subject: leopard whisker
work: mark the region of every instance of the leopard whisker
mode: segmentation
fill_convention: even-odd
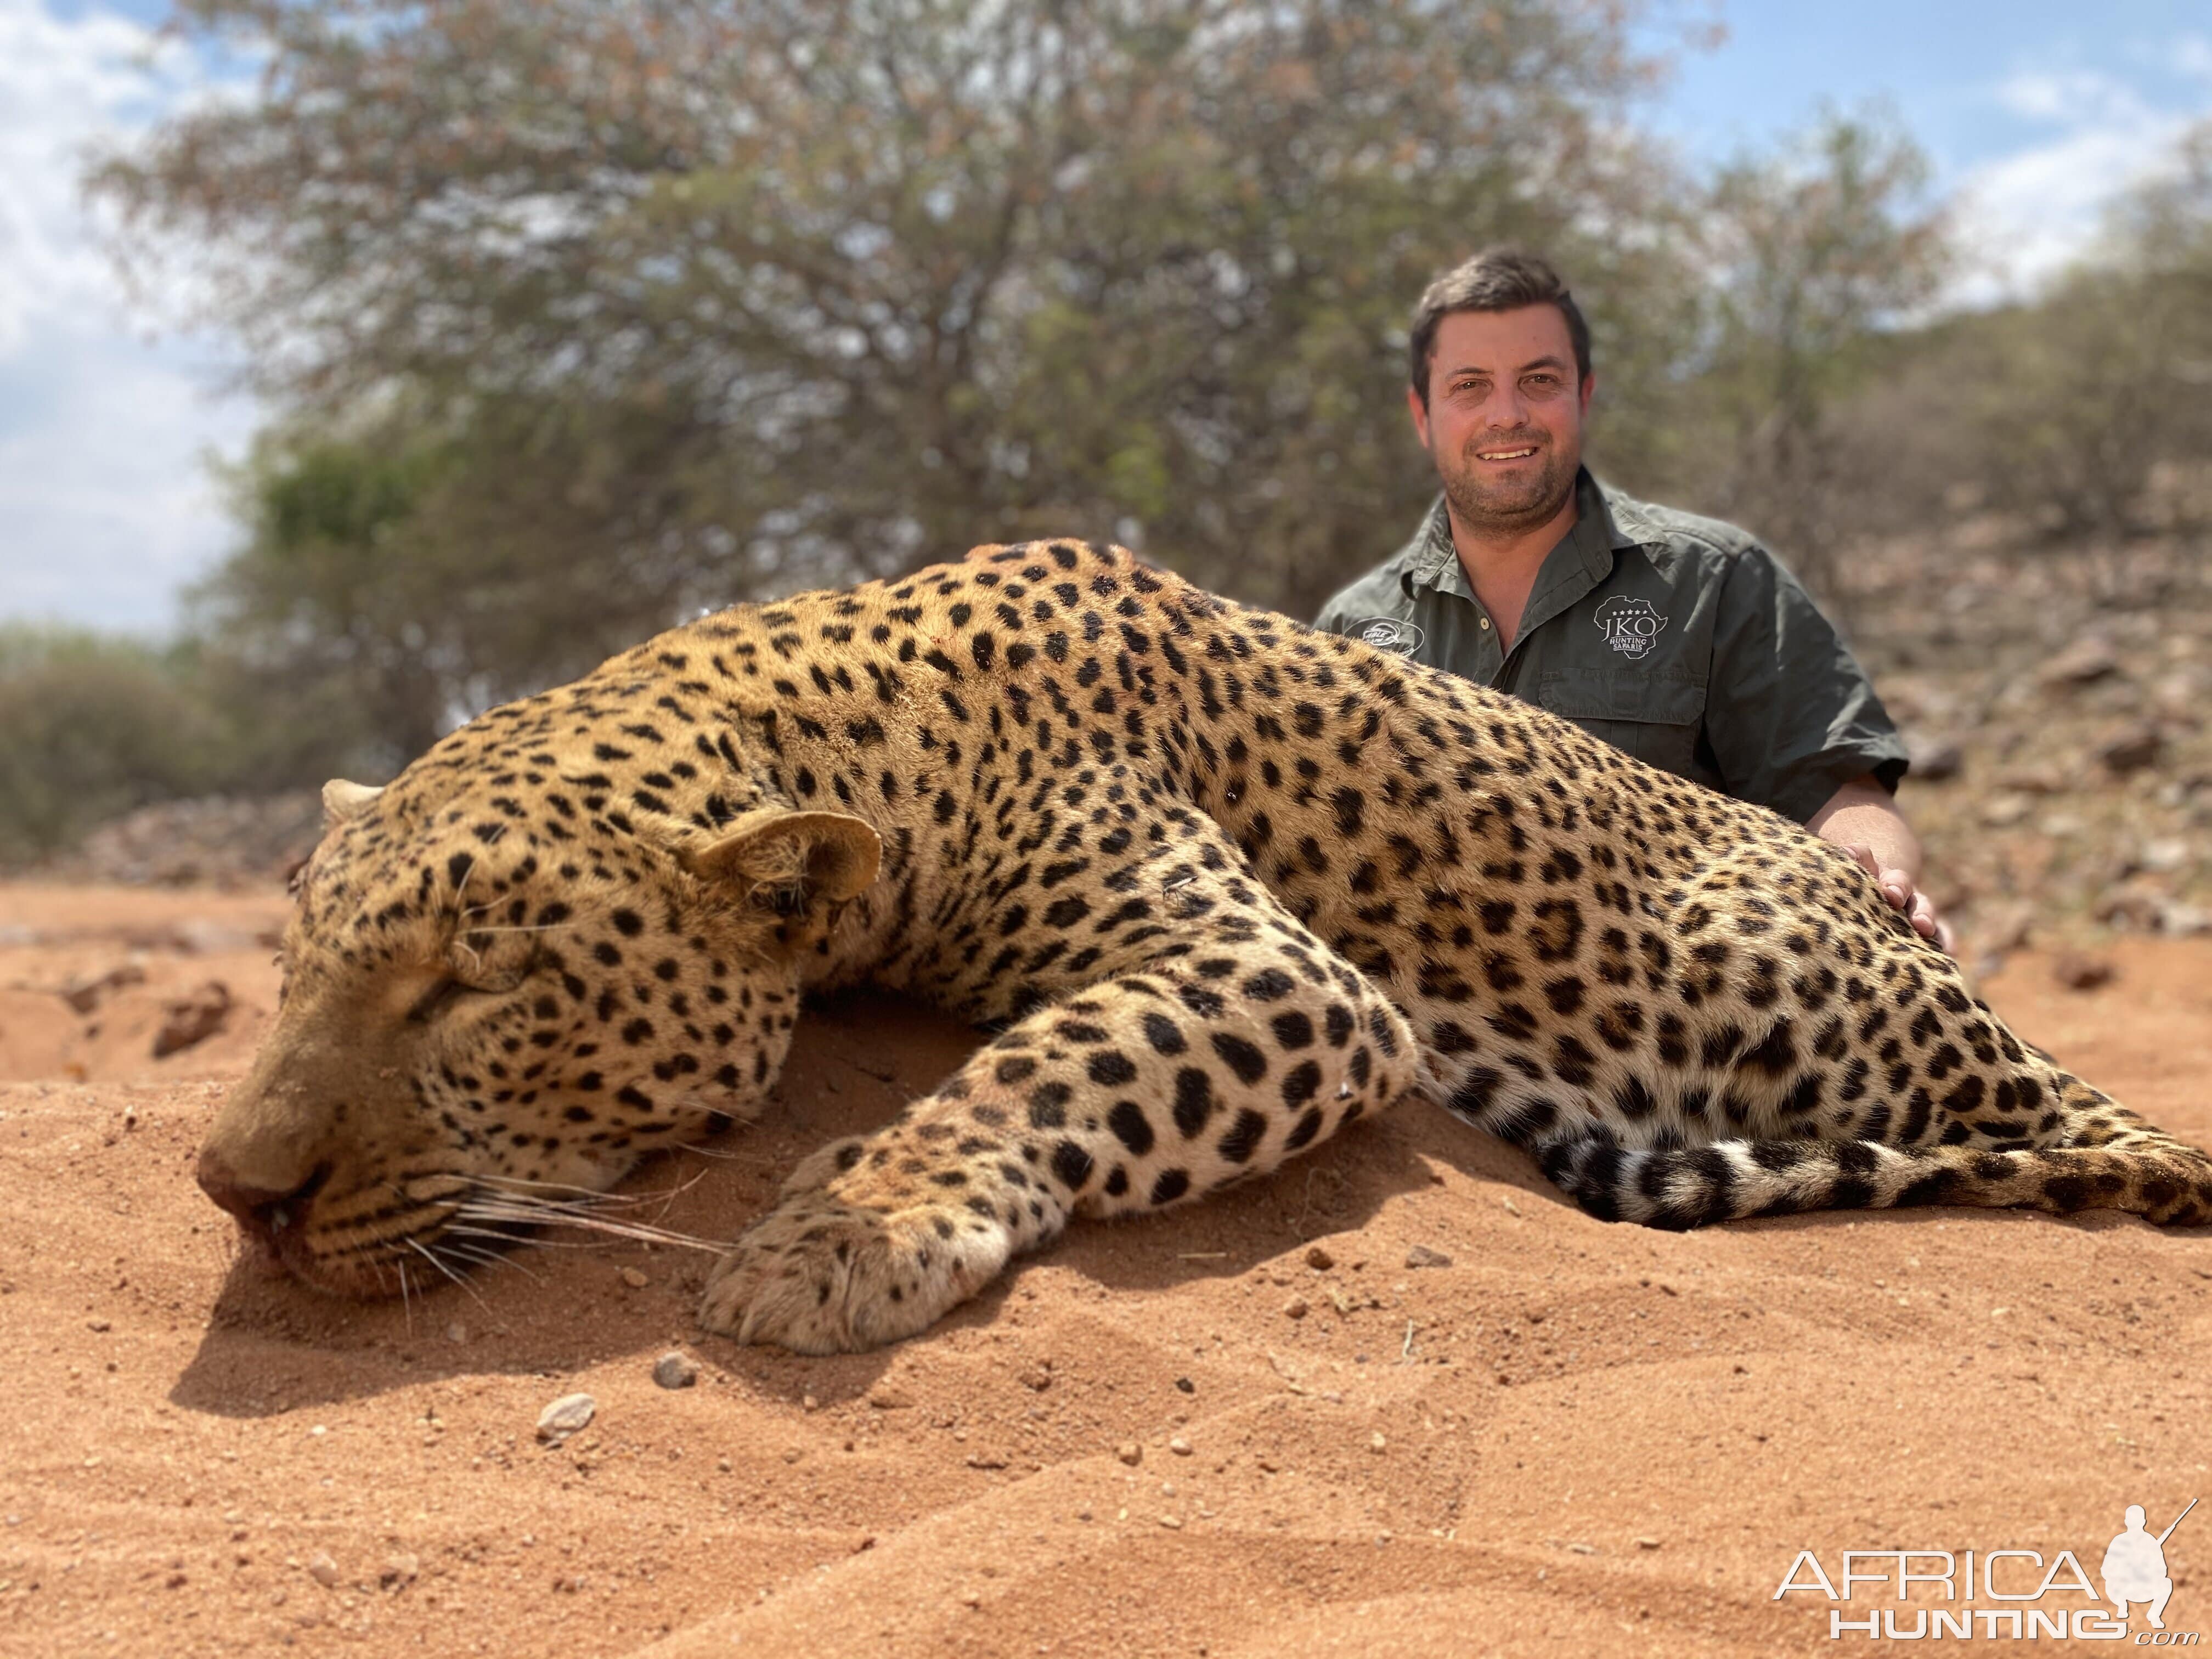
[[[538,1283],[544,1282],[542,1275],[537,1274],[510,1256],[468,1246],[449,1244],[445,1247],[459,1260],[477,1266],[508,1267]]]
[[[513,1245],[529,1244],[536,1248],[593,1249],[606,1248],[592,1241],[559,1241],[532,1238],[521,1234],[505,1231],[489,1227],[474,1227],[457,1224],[448,1226],[441,1237],[447,1237],[456,1235],[486,1239]]]
[[[410,1237],[402,1241],[419,1254],[443,1275],[470,1295],[481,1305],[488,1306],[479,1292],[461,1275],[455,1273],[431,1250],[416,1239]]]
[[[719,1255],[727,1248],[724,1244],[645,1224],[619,1221],[588,1213],[563,1212],[550,1206],[540,1209],[471,1202],[460,1205],[454,1212],[457,1218],[540,1225],[562,1225],[643,1242],[696,1249]]]

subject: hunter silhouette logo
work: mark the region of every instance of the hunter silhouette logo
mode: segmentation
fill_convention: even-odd
[[[1595,622],[1613,650],[1634,659],[1639,659],[1649,652],[1669,621],[1646,599],[1616,596],[1605,601],[1595,611]]]
[[[1425,636],[1423,629],[1413,623],[1387,617],[1375,617],[1357,623],[1352,630],[1352,636],[1373,647],[1409,656],[1420,646]]]
[[[2146,1530],[2146,1512],[2141,1505],[2130,1505],[2124,1513],[2125,1529],[2112,1539],[2102,1559],[2101,1574],[2106,1598],[2117,1607],[2118,1620],[2128,1620],[2130,1602],[2146,1603],[2148,1623],[2153,1630],[2165,1630],[2162,1615],[2173,1587],[2162,1555],[2164,1544],[2197,1502],[2194,1498],[2164,1531],[2154,1536]]]

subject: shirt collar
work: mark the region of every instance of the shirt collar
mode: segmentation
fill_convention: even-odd
[[[1635,502],[1607,490],[1584,466],[1576,477],[1577,522],[1547,556],[1531,598],[1579,579],[1586,591],[1611,575],[1616,551],[1657,544],[1663,538]],[[1444,499],[1439,495],[1413,539],[1401,553],[1401,586],[1407,593],[1419,586],[1474,598],[1451,538],[1449,513]]]

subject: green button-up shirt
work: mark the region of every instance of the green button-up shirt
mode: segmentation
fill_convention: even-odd
[[[1804,822],[1848,780],[1869,772],[1892,789],[1908,765],[1904,745],[1863,669],[1796,578],[1744,532],[1723,522],[1639,502],[1600,483],[1585,470],[1577,476],[1577,522],[1541,564],[1511,649],[1506,652],[1460,566],[1442,498],[1405,548],[1328,601],[1316,623],[1526,698],[1653,765]]]

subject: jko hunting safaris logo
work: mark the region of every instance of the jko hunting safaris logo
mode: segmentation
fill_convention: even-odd
[[[2126,1641],[2141,1647],[2196,1647],[2203,1644],[2202,1632],[2168,1629],[2164,1617],[2174,1589],[2163,1553],[2165,1544],[2197,1502],[2194,1498],[2160,1532],[2152,1533],[2142,1505],[2127,1506],[2123,1528],[2103,1550],[2094,1581],[2074,1551],[2063,1548],[2050,1558],[2035,1549],[1850,1550],[1826,1559],[1813,1549],[1800,1550],[1771,1599],[1808,1596],[1826,1601],[1830,1639],[1919,1640],[1930,1637],[2010,1640],[2053,1638]],[[1882,1606],[1883,1601],[1905,1602],[1916,1586],[1921,1592],[1906,1607]]]
[[[1669,620],[1644,599],[1615,596],[1606,600],[1595,612],[1595,622],[1613,650],[1635,660],[1648,653]]]
[[[1409,656],[1419,647],[1424,638],[1424,630],[1413,623],[1388,617],[1376,617],[1358,623],[1352,630],[1353,636],[1373,647]]]

